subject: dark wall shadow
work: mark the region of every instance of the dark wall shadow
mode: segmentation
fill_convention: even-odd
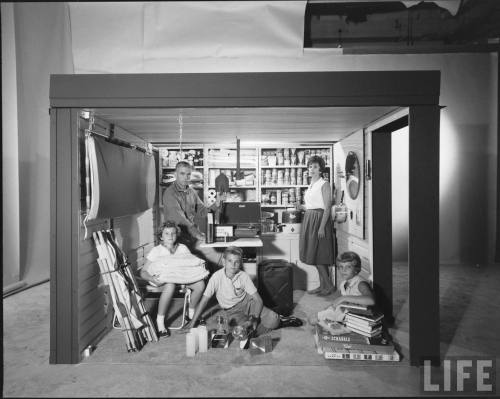
[[[465,263],[486,264],[488,259],[488,199],[489,195],[488,188],[488,157],[484,154],[488,154],[488,127],[484,125],[460,125],[460,137],[459,160],[458,165],[456,184],[457,197],[453,200],[458,202],[456,215],[459,233],[458,254],[458,261]]]

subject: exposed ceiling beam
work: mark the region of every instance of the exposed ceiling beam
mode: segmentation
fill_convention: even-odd
[[[309,2],[306,8],[304,43],[304,47],[329,47],[342,48],[345,54],[382,53],[465,52],[487,52],[498,51],[498,39],[500,35],[500,1],[496,0],[464,0],[455,16],[447,10],[438,6],[433,2],[422,2],[408,8],[400,1],[364,2],[355,1],[345,2]]]

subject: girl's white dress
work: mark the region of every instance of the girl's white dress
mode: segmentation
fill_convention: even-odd
[[[151,263],[144,266],[144,270],[153,276],[155,276],[163,283],[190,284],[204,279],[209,273],[205,267],[205,261],[193,255],[185,245],[177,243],[177,247],[173,255],[168,249],[162,245],[155,246],[146,257]]]

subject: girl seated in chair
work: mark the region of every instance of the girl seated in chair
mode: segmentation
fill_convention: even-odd
[[[175,291],[176,284],[183,284],[192,291],[190,298],[189,309],[189,318],[193,318],[194,310],[200,299],[205,289],[205,284],[204,280],[209,273],[205,267],[205,261],[193,255],[185,245],[177,242],[180,231],[180,229],[175,222],[168,221],[162,225],[159,235],[161,244],[156,246],[150,251],[146,257],[146,261],[140,272],[140,276],[154,286],[163,286],[158,306],[157,323],[158,332],[161,337],[166,337],[170,335],[170,331],[164,324],[165,317],[171,300]]]

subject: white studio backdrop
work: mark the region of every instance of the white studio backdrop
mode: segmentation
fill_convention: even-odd
[[[21,271],[9,270],[9,276],[24,278],[31,284],[49,276],[50,197],[49,193],[50,169],[49,76],[58,73],[188,73],[401,70],[441,70],[441,89],[440,104],[446,106],[441,112],[440,193],[440,261],[452,263],[472,260],[479,252],[491,255],[494,249],[495,225],[497,141],[496,126],[498,56],[494,54],[429,54],[343,55],[333,49],[302,49],[303,25],[305,2],[262,2],[261,14],[270,14],[265,24],[280,25],[263,48],[257,51],[258,43],[252,36],[262,28],[256,20],[246,26],[234,15],[234,23],[229,24],[229,16],[225,14],[226,25],[209,28],[186,24],[171,31],[160,23],[160,15],[165,15],[178,25],[188,17],[182,8],[187,2],[172,3],[171,8],[165,3],[126,3],[17,3],[13,4],[15,34],[2,23],[2,32],[9,30],[9,34],[2,34],[2,51],[8,51],[15,44],[16,58],[5,65],[11,70],[15,61],[15,73],[10,73],[9,84],[2,85],[2,101],[17,104],[17,125],[12,119],[9,130],[3,130],[2,135],[17,135],[19,149],[17,154],[19,169],[19,185],[9,178],[3,189],[4,202],[15,200],[18,191],[19,209],[17,216],[4,219],[3,231],[11,234],[13,245],[19,246],[19,254]],[[229,37],[226,42],[205,36],[210,29]],[[473,218],[465,217],[471,208],[486,210]],[[214,10],[205,24],[216,25],[210,18],[220,18]],[[283,12],[288,18],[278,23],[276,19]],[[8,14],[2,2],[2,22]],[[244,38],[241,31],[244,25],[250,33]],[[283,11],[276,9],[285,5],[292,7]],[[270,51],[281,43],[279,52]],[[15,139],[8,143],[15,150]],[[258,39],[262,43],[263,33],[259,32]],[[155,37],[155,28],[162,32]],[[226,8],[233,2],[223,2]],[[83,36],[83,24],[88,36]],[[215,10],[222,3],[214,3]],[[200,11],[197,24],[202,20]],[[11,87],[14,78],[16,89]],[[16,228],[20,232],[16,240]]]
[[[75,73],[127,73],[156,72],[166,60],[174,60],[212,57],[225,58],[252,57],[300,57],[303,51],[304,20],[306,1],[216,1],[212,2],[145,2],[103,3],[69,3]]]

